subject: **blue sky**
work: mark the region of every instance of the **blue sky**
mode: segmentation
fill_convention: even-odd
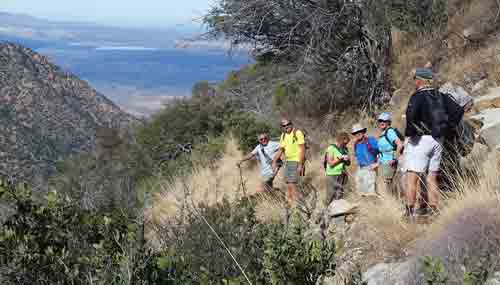
[[[0,11],[29,14],[30,15],[53,20],[63,20],[93,22],[104,24],[123,26],[138,26],[161,27],[176,25],[189,25],[193,19],[199,18],[207,11],[214,0],[1,0]]]

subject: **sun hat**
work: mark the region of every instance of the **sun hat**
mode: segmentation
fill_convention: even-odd
[[[362,131],[366,131],[368,129],[364,127],[361,124],[357,123],[358,124],[354,124],[352,128],[351,134],[354,134]]]
[[[378,118],[379,121],[389,121],[393,120],[391,118],[391,114],[387,112],[384,112],[380,114]]]

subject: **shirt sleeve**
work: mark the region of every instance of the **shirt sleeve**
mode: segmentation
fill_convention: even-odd
[[[406,137],[410,137],[414,136],[418,134],[417,127],[417,116],[419,111],[420,105],[420,101],[418,97],[418,93],[416,93],[409,100],[406,112],[406,124],[405,135]]]
[[[297,143],[298,145],[302,145],[305,144],[305,141],[303,132],[299,130],[296,131]]]
[[[256,147],[255,147],[253,151],[252,150],[251,154],[256,155],[258,155],[259,150],[259,146],[258,146]]]
[[[389,129],[387,132],[387,139],[388,139],[390,143],[394,143],[398,138],[399,140],[399,138],[395,130],[393,129]]]

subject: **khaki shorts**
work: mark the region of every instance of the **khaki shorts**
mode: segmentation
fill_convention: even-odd
[[[375,170],[372,170],[368,167],[362,167],[364,168],[359,168],[355,175],[356,184],[359,194],[364,195],[376,195],[376,184],[377,174]]]
[[[442,145],[431,136],[426,135],[420,137],[416,140],[406,140],[403,154],[404,160],[402,170],[419,173],[425,173],[438,172],[440,168],[442,153]]]
[[[379,175],[386,181],[391,181],[393,178],[395,174],[396,169],[390,165],[388,164],[381,164],[379,167],[380,172]]]
[[[292,161],[287,161],[285,167],[285,177],[286,183],[291,184],[297,184],[299,179],[299,177],[297,172],[298,164],[300,163]]]

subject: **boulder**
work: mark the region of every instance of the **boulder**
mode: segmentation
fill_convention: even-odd
[[[327,212],[329,217],[336,217],[348,215],[356,213],[357,211],[358,206],[354,204],[352,204],[347,201],[343,199],[339,200],[336,200],[331,203],[328,207]]]
[[[489,108],[491,109],[486,109],[482,111],[478,114],[471,118],[479,120],[483,123],[483,125],[480,131],[480,135],[481,139],[486,145],[492,149],[496,149],[500,148],[500,108]]]
[[[389,284],[400,285],[409,284],[410,278],[411,280],[412,273],[416,272],[416,265],[417,267],[416,259],[413,258],[403,262],[397,263],[381,263],[371,267],[364,273],[362,275],[362,280],[363,284],[372,285],[382,285]]]
[[[496,108],[500,108],[500,87],[495,87],[497,88],[490,88],[487,94],[488,95],[482,96],[474,100],[474,107],[477,111],[481,111],[487,109]]]
[[[487,280],[485,284],[486,285],[500,285],[500,272],[495,272],[497,273],[493,274],[493,277]]]

